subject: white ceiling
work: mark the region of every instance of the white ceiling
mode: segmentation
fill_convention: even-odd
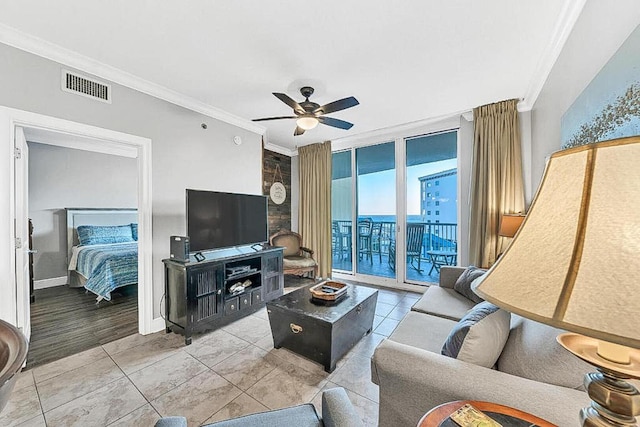
[[[329,115],[355,124],[349,132],[321,125],[299,137],[293,137],[294,120],[263,122],[268,142],[287,148],[354,135],[464,111],[480,105],[512,98],[523,98],[530,107],[585,0],[419,0],[398,2],[371,0],[278,1],[144,0],[1,0],[0,23],[245,119],[291,114],[291,110],[270,92],[283,92],[300,102],[299,87],[309,84],[317,89],[311,100],[320,104],[355,95],[361,105]]]

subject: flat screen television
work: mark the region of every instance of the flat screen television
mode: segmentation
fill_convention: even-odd
[[[266,243],[268,239],[267,196],[206,191],[186,189],[187,233],[190,240],[190,251],[194,252],[262,243]]]

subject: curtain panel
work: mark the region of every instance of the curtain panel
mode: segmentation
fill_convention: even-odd
[[[318,264],[318,273],[321,278],[331,278],[332,264],[331,231],[331,172],[332,164],[331,141],[308,145],[299,148],[300,203],[299,208],[299,227],[304,246],[313,250],[315,259]]]
[[[470,261],[473,265],[486,267],[491,266],[511,240],[498,235],[501,216],[508,213],[523,213],[525,208],[522,168],[520,127],[516,99],[513,99],[474,108],[474,139],[471,194],[470,231]]]

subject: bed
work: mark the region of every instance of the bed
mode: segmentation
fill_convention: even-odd
[[[133,209],[85,209],[67,208],[67,215],[68,273],[68,283],[70,287],[82,287],[96,295],[97,303],[104,299],[111,300],[111,293],[115,290],[122,287],[137,284],[138,253],[137,242],[137,211]]]

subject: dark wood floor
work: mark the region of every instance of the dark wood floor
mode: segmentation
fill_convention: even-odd
[[[70,288],[66,286],[60,286],[35,291],[36,302],[31,305],[31,339],[27,362],[27,369],[69,356],[138,332],[137,286],[133,285],[118,289],[118,292],[112,292],[112,301],[102,301],[99,305],[95,305],[95,295],[91,293],[85,294],[84,288]]]

